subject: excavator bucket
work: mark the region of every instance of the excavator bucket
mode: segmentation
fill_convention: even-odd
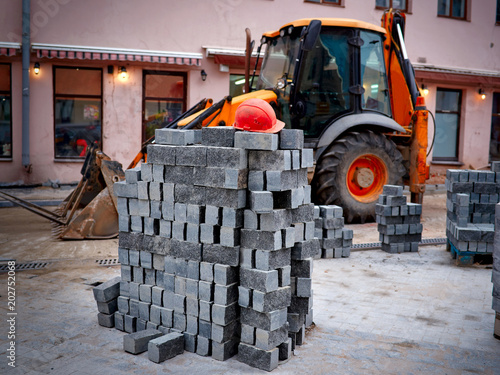
[[[124,179],[125,175],[120,163],[113,161],[101,151],[95,147],[88,152],[82,171],[82,179],[77,187],[69,197],[60,205],[56,211],[63,219],[64,224],[53,221],[53,233],[56,237],[67,240],[84,239],[108,239],[118,236],[118,224],[117,201],[113,191],[113,184]]]
[[[66,225],[54,224],[53,233],[59,238],[66,240],[91,239],[106,239],[116,237],[118,233],[118,215],[109,191],[106,187],[84,208]]]
[[[0,192],[0,196],[12,202],[52,221],[53,228],[52,232],[55,237],[65,240],[94,239],[108,239],[118,236],[118,223],[117,200],[113,192],[113,184],[124,179],[125,177],[121,164],[112,160],[95,146],[91,146],[87,151],[86,158],[81,171],[82,177],[78,185],[73,191],[54,211],[50,211],[29,202],[8,194]]]

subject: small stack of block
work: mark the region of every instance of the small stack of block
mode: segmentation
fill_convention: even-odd
[[[499,202],[500,182],[500,168],[500,163],[492,162],[492,171],[460,170],[447,170],[445,184],[447,191],[447,237],[452,249],[453,255],[457,255],[462,263],[469,263],[473,261],[473,256],[479,254],[492,254],[493,246],[495,211],[495,205]]]
[[[492,294],[493,298],[492,303],[492,307],[495,312],[494,337],[500,340],[500,204],[496,204],[495,209],[495,233],[494,237],[493,258],[492,276],[493,290]]]
[[[119,325],[121,321],[115,322],[115,314],[118,309],[118,299],[120,292],[120,277],[116,277],[93,288],[93,292],[94,298],[97,304],[98,312],[98,321],[99,325],[110,328],[114,328],[115,324]]]
[[[391,253],[414,252],[418,252],[418,245],[421,240],[423,227],[420,222],[422,210],[421,204],[407,203],[407,197],[403,195],[403,186],[385,185],[377,203],[375,207],[376,219],[378,226],[379,236],[382,243],[382,250]]]
[[[312,259],[319,251],[318,241],[314,237],[313,205],[310,200],[310,188],[307,184],[307,170],[313,163],[311,150],[303,150],[303,135],[301,131],[293,130],[285,130],[278,134],[236,133],[235,145],[248,150],[248,173],[249,207],[244,212],[244,224],[241,233],[241,250],[239,300],[241,311],[241,342],[238,348],[238,360],[254,367],[269,371],[277,367],[279,361],[289,359],[293,345],[302,343],[302,336],[297,340],[297,334],[303,335],[307,314],[311,312],[312,302],[311,275],[291,266],[293,262],[302,263],[312,263]],[[263,144],[278,145],[279,138],[279,147],[263,148]],[[295,318],[289,325],[290,317]]]
[[[148,160],[139,167],[125,172],[126,181],[113,185],[118,199],[119,227],[119,257],[122,275],[115,319],[121,322],[115,327],[129,333],[146,330],[183,334],[183,349],[224,361],[237,353],[239,360],[252,366],[271,371],[282,360],[289,359],[293,346],[302,344],[306,326],[312,324],[312,259],[320,253],[319,240],[314,237],[315,222],[306,170],[314,165],[312,149],[303,149],[303,131],[284,129],[278,134],[239,132],[230,127],[213,127],[200,130],[181,130],[161,129],[156,131],[156,144],[148,145]],[[156,351],[151,360],[157,361],[166,356]],[[169,347],[159,337],[158,347]]]
[[[343,210],[340,206],[332,205],[322,205],[318,206],[315,206],[315,235],[319,240],[321,248],[321,258],[332,258],[349,257],[352,245],[353,235],[353,230],[344,228],[344,223]]]

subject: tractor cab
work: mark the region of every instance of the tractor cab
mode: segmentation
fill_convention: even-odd
[[[285,25],[278,31],[264,34],[261,47],[265,46],[265,54],[255,89],[272,89],[278,96],[278,113],[282,120],[294,129],[302,129],[310,147],[315,147],[318,139],[330,124],[345,115],[369,112],[392,118],[383,49],[385,30],[380,27],[356,20],[336,19],[323,19],[319,20],[303,19]]]

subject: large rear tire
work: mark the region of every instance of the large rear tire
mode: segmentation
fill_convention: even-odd
[[[371,132],[356,133],[352,132],[337,140],[326,150],[317,163],[314,177],[312,182],[314,202],[318,204],[332,204],[341,206],[344,211],[344,216],[347,222],[363,222],[375,219],[375,203],[383,190],[383,186],[387,184],[401,184],[402,178],[406,171],[403,165],[403,159],[395,144],[383,135]]]

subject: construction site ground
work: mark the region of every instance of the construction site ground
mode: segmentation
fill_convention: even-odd
[[[313,279],[314,301],[314,325],[306,334],[305,343],[296,349],[291,359],[274,370],[274,374],[500,374],[500,341],[492,337],[495,316],[491,306],[492,298],[491,265],[480,264],[464,267],[457,266],[444,244],[420,246],[418,253],[388,254],[379,250],[353,250],[348,258],[315,260]],[[0,272],[0,374],[183,374],[197,372],[212,374],[242,374],[265,373],[237,361],[235,357],[223,362],[187,352],[161,364],[150,362],[145,353],[136,356],[123,352],[123,331],[97,326],[97,309],[92,292],[93,285],[121,275],[117,259],[118,239],[94,241],[62,241],[52,238],[50,222],[21,208],[0,207],[0,257],[5,265],[10,258],[27,269],[15,272],[15,311],[10,310],[8,290],[9,273]],[[434,185],[424,199],[422,220],[424,239],[445,238],[446,195],[441,185]],[[1,189],[27,199],[47,204],[61,200],[70,193],[69,189],[44,187],[28,189]],[[354,244],[373,243],[379,241],[376,223],[346,225],[354,230]],[[10,366],[12,348],[11,341],[15,341],[14,350],[15,368]],[[7,321],[15,316],[15,326]],[[9,339],[8,334],[15,334],[15,340]]]

